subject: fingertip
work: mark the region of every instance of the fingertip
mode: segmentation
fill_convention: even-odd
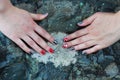
[[[78,26],[82,26],[83,24],[83,22],[81,22],[77,23]]]
[[[68,37],[66,37],[62,40],[65,42],[67,42],[69,40]]]
[[[48,15],[48,13],[44,13],[46,14],[41,14],[43,15],[43,19],[47,17]],[[41,17],[41,16],[40,15],[40,17]]]
[[[44,54],[45,56],[46,52],[45,50],[41,50],[40,52],[43,56]]]
[[[42,15],[48,16],[48,13],[46,13]]]
[[[50,48],[49,51],[52,55],[55,51],[53,50],[55,49]]]

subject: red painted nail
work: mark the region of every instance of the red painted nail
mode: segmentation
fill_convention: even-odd
[[[69,46],[66,44],[67,43],[63,44],[63,46],[61,47],[66,48]]]
[[[68,38],[64,38],[64,42],[67,42],[68,40]]]
[[[51,47],[49,50],[50,53],[54,53],[54,51]]]
[[[45,49],[44,51],[43,49],[41,52],[42,55],[45,55],[46,53]]]

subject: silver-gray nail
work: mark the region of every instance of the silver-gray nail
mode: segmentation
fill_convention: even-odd
[[[71,51],[74,51],[75,49],[76,48],[73,47],[69,48]]]
[[[86,54],[86,52],[84,51],[82,51],[82,54]]]
[[[59,43],[57,42],[59,41],[55,40],[54,39],[53,44],[57,45]]]
[[[80,25],[84,22],[79,22],[78,25]]]

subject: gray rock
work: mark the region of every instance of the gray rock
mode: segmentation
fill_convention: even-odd
[[[0,80],[94,80],[92,79],[101,80],[112,80],[119,79],[119,74],[117,75],[119,66],[116,65],[120,63],[120,42],[117,43],[111,47],[111,50],[108,48],[101,51],[95,54],[91,55],[82,55],[80,50],[78,56],[76,56],[76,62],[74,63],[70,62],[71,59],[68,61],[69,65],[67,64],[66,63],[64,67],[63,64],[58,64],[63,66],[59,67],[55,67],[54,64],[56,63],[48,61],[46,64],[42,61],[39,61],[31,57],[31,55],[26,55],[26,53],[24,52],[10,40],[7,38],[1,33],[0,34],[0,47],[1,45],[0,54]],[[13,4],[20,8],[24,9],[31,12],[38,13],[44,13],[48,12],[49,16],[41,22],[36,22],[50,33],[57,32],[61,32],[69,34],[79,29],[82,29],[77,26],[76,27],[76,23],[81,21],[98,11],[107,11],[114,12],[115,8],[117,10],[119,7],[120,0],[70,0],[12,0]],[[65,55],[63,61],[65,61],[72,57],[72,56],[67,57]],[[111,70],[111,64],[109,69],[108,64],[117,63],[112,68]],[[107,77],[104,73],[104,68],[106,72],[108,76]],[[5,49],[5,52],[2,48],[3,46]],[[114,76],[117,76],[118,77],[114,78]],[[116,4],[118,5],[116,8]],[[109,78],[112,76],[113,78]]]
[[[116,64],[114,63],[112,63],[106,67],[105,71],[107,75],[111,77],[115,77],[119,72],[119,70]]]

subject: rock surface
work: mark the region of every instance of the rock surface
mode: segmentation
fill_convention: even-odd
[[[45,64],[47,64],[49,62],[53,63],[56,68],[59,67],[68,66],[72,64],[75,64],[77,60],[77,57],[76,56],[78,55],[77,51],[73,50],[69,49],[71,48],[67,49],[62,48],[63,43],[63,39],[66,35],[67,37],[67,34],[59,32],[56,33],[52,33],[51,35],[57,40],[58,44],[56,45],[49,43],[47,44],[50,46],[55,50],[54,54],[47,53],[46,55],[43,55],[45,56],[38,54],[40,53],[35,53],[33,50],[32,54],[33,52],[32,58],[35,58],[37,61],[42,62]]]
[[[75,63],[64,66],[61,64],[62,65],[56,67],[53,62],[50,62],[50,61],[45,64],[44,62],[40,62],[32,57],[32,55],[25,54],[21,49],[10,40],[7,38],[1,33],[0,34],[0,80],[120,80],[120,71],[119,73],[120,65],[120,43],[119,41],[115,44],[105,49],[101,50],[95,54],[87,55],[82,55],[80,50],[77,56],[76,57],[77,59]],[[47,31],[51,33],[58,32],[58,31],[67,34],[65,33],[69,34],[79,29],[76,25],[77,22],[82,21],[82,20],[98,11],[107,12],[115,12],[119,10],[120,8],[120,0],[69,0],[12,0],[12,3],[16,6],[35,13],[44,13],[48,12],[49,14],[48,18],[40,22],[36,22],[40,25],[44,27]],[[112,64],[114,63],[115,65]]]

